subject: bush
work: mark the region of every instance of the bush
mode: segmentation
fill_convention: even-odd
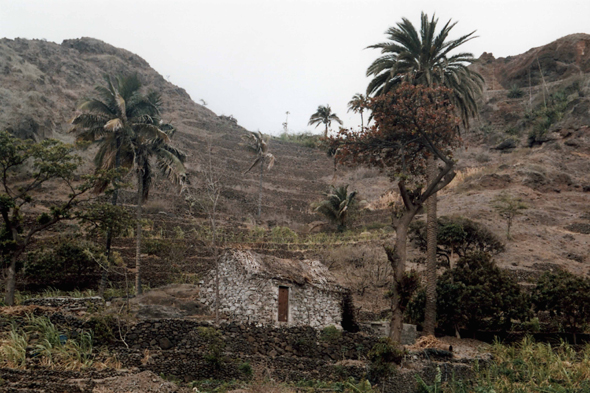
[[[455,268],[446,271],[439,279],[437,285],[437,316],[439,326],[448,331],[463,328],[473,331],[484,329],[493,330],[510,328],[513,320],[526,320],[530,310],[530,300],[521,290],[515,279],[507,272],[499,269],[487,253],[472,253],[460,259]]]
[[[521,88],[516,85],[512,85],[507,95],[508,98],[516,99],[524,96],[524,92]]]
[[[583,331],[590,321],[590,280],[576,276],[571,273],[564,271],[557,272],[546,272],[539,279],[532,295],[533,304],[536,310],[549,312],[551,318],[556,319],[564,329],[573,332]]]
[[[322,329],[321,333],[320,334],[320,340],[330,342],[335,342],[339,340],[342,336],[342,331],[337,328],[333,325],[331,325]]]
[[[66,290],[71,290],[75,288],[84,289],[95,285],[99,275],[100,269],[97,261],[102,253],[99,247],[95,243],[68,238],[59,238],[44,245],[43,249],[28,253],[23,272],[29,283],[36,289],[51,287]]]
[[[494,255],[501,253],[505,250],[504,244],[496,235],[483,225],[464,217],[447,217],[443,216],[438,219],[437,244],[437,253],[440,263],[445,266],[450,267],[451,255],[455,254],[459,257],[465,257],[468,253],[479,252],[487,253]],[[426,252],[427,245],[426,240],[426,225],[424,221],[417,221],[410,225],[409,238],[422,252]]]
[[[204,358],[215,368],[219,370],[225,361],[223,354],[226,344],[223,339],[221,332],[213,327],[198,327],[197,331],[198,331],[199,336],[203,338],[207,345],[207,351]]]
[[[294,242],[298,239],[298,235],[290,229],[291,228],[278,226],[271,229],[271,238],[272,242],[279,243],[290,243]]]
[[[253,370],[251,364],[248,362],[243,362],[245,363],[241,363],[238,368],[241,373],[247,378],[251,378],[253,374]]]
[[[495,265],[490,256],[484,253],[472,253],[459,260],[456,267],[445,272],[439,279],[437,283],[437,322],[439,327],[449,333],[461,329],[467,329],[473,332],[482,329],[490,330],[509,329],[516,320],[523,322],[527,320],[530,313],[530,300],[521,290],[515,279],[508,272],[501,270]],[[405,317],[408,322],[419,325],[423,323],[426,298],[425,290],[421,288],[416,293],[405,310]]]
[[[370,362],[368,377],[374,383],[386,377],[395,372],[395,365],[400,365],[406,352],[389,338],[381,338],[368,353],[367,357]]]

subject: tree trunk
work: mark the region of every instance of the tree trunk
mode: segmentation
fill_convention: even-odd
[[[434,335],[436,322],[436,294],[437,272],[437,257],[436,253],[437,245],[437,198],[436,193],[427,199],[426,203],[427,213],[427,244],[426,267],[426,301],[425,310],[424,335]],[[429,184],[436,178],[437,172],[437,167],[435,159],[432,154],[427,160],[427,175]]]
[[[361,121],[361,131],[364,131],[364,126],[363,113],[364,112],[360,111]]]
[[[107,262],[107,267],[102,269],[101,275],[101,279],[98,293],[100,297],[104,297],[104,294],[106,287],[108,279],[108,268],[110,267],[111,257],[112,233],[110,227],[107,233],[106,238],[105,254]],[[120,149],[121,143],[120,138],[117,138],[117,147],[115,159],[115,169],[119,170],[120,164]],[[116,207],[118,200],[118,187],[114,182],[114,189],[112,199],[112,205]]]
[[[136,279],[135,277],[136,294],[138,295],[142,294],[141,279],[141,247],[142,225],[141,221],[142,217],[143,184],[142,177],[142,173],[139,169],[137,173],[138,179],[138,193],[137,206],[136,217],[137,221],[136,232]]]
[[[219,289],[220,285],[219,262],[219,258],[216,239],[216,223],[214,215],[216,213],[209,213],[212,230],[212,241],[211,243],[213,254],[215,261],[215,322],[216,326],[219,326],[219,320],[220,298],[220,294]]]
[[[257,214],[257,218],[260,219],[261,215],[261,210],[262,192],[263,172],[264,167],[264,163],[265,161],[263,157],[260,162],[260,172],[259,189],[258,208]]]
[[[327,138],[328,134],[328,123],[327,125],[326,123],[325,128],[324,138]]]
[[[403,280],[406,264],[406,251],[408,227],[413,218],[418,210],[417,206],[411,210],[406,210],[404,214],[396,225],[396,238],[394,248],[385,248],[393,271],[394,278],[392,289],[393,294],[391,307],[392,311],[392,317],[390,323],[390,338],[396,342],[401,343],[401,337],[403,326],[403,311],[400,304],[401,298],[398,289],[399,283]]]
[[[16,274],[16,258],[10,258],[10,263],[7,276],[6,282],[5,303],[10,306],[14,305],[15,290]]]

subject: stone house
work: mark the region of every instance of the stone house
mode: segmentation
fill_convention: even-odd
[[[283,259],[268,255],[263,255],[247,250],[228,250],[219,258],[220,284],[220,312],[235,321],[247,322],[270,326],[307,326],[321,328],[331,325],[341,327],[343,298],[346,290],[337,284],[335,279],[325,266],[316,260],[299,260]],[[215,306],[215,268],[204,279],[201,289],[201,301],[213,310]]]

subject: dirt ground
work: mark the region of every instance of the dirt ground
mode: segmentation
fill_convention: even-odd
[[[98,385],[93,389],[93,393],[179,393],[188,393],[192,391],[188,388],[183,388],[179,387],[173,383],[164,380],[150,371],[145,371],[140,373],[119,377],[108,378],[100,381],[95,381]]]

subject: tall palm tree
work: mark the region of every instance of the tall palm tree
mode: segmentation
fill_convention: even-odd
[[[354,191],[348,194],[348,185],[346,185],[337,187],[331,186],[331,190],[323,194],[327,198],[320,202],[315,209],[315,211],[319,212],[338,225],[338,231],[340,232],[346,229],[348,216],[356,196],[358,192]]]
[[[264,166],[267,161],[268,161],[267,169],[269,170],[273,167],[275,160],[274,155],[269,152],[269,141],[270,137],[264,137],[262,133],[260,131],[256,132],[249,132],[243,137],[248,143],[245,148],[256,157],[255,159],[249,168],[243,173],[245,174],[251,171],[256,165],[260,166],[259,194],[258,203],[257,217],[260,218],[261,214],[262,186]]]
[[[140,152],[141,141],[150,141],[154,144],[168,143],[169,139],[173,132],[173,128],[160,120],[161,97],[157,92],[151,92],[146,95],[141,94],[141,83],[136,75],[121,76],[113,77],[105,75],[106,86],[97,86],[95,90],[97,97],[83,100],[78,109],[84,112],[75,117],[72,121],[72,131],[77,134],[77,141],[84,141],[96,143],[99,147],[94,159],[97,169],[117,169],[121,168],[128,173],[137,163],[135,158]],[[99,293],[103,293],[107,281],[106,270],[103,269]],[[110,231],[107,233],[106,256],[110,259],[110,253],[112,237]],[[112,200],[113,205],[117,205],[118,191],[115,183],[115,189]],[[101,183],[96,185],[95,190],[99,192],[105,189],[108,184]],[[184,157],[181,153],[170,147],[179,160]],[[164,156],[158,162],[163,169]],[[141,205],[138,210],[141,216]]]
[[[341,125],[344,124],[335,113],[333,113],[329,105],[324,106],[320,105],[315,113],[311,115],[308,125],[316,125],[316,129],[321,123],[325,125],[324,137],[327,137],[328,133],[328,130],[331,125],[332,121],[334,121]]]
[[[136,292],[139,296],[142,292],[141,270],[142,206],[143,202],[148,199],[150,188],[152,184],[154,175],[153,160],[161,174],[172,181],[177,184],[184,185],[185,177],[185,171],[184,164],[186,157],[184,153],[169,144],[170,138],[174,133],[174,128],[169,125],[160,123],[159,135],[156,137],[148,132],[141,132],[134,134],[131,140],[131,144],[132,150],[128,151],[125,160],[128,162],[133,160],[135,173],[137,178],[137,203],[136,218],[137,222],[136,231],[136,273],[135,282]]]
[[[355,113],[360,113],[361,119],[361,130],[364,130],[364,124],[363,113],[366,108],[367,101],[367,97],[360,93],[356,93],[353,97],[348,103],[348,108],[349,106],[348,112],[352,111]]]
[[[367,70],[367,76],[374,76],[367,88],[367,95],[382,95],[394,89],[404,81],[430,86],[442,85],[453,90],[453,101],[466,129],[470,117],[478,116],[476,98],[481,93],[483,85],[483,77],[467,67],[476,61],[472,54],[463,52],[451,54],[455,49],[474,38],[475,31],[452,40],[448,40],[448,35],[457,22],[448,21],[437,34],[438,19],[433,16],[430,20],[426,14],[422,13],[420,33],[406,17],[395,27],[391,27],[386,31],[389,41],[369,46],[369,48],[381,49],[382,56],[375,60]],[[427,295],[424,330],[426,334],[434,334],[436,318],[436,251],[437,209],[436,193],[427,200]],[[427,175],[430,180],[437,175],[438,169],[434,156],[428,159]]]

